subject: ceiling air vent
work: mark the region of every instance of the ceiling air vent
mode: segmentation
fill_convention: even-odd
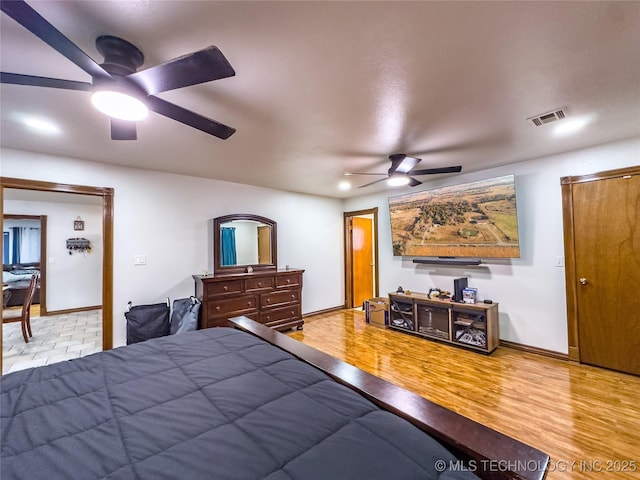
[[[532,122],[535,126],[539,126],[553,122],[565,118],[566,114],[566,107],[561,108],[552,111],[532,117],[528,118],[527,120]]]

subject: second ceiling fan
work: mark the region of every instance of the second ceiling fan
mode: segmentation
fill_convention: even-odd
[[[379,179],[361,186],[358,188],[362,188],[387,180],[390,186],[396,186],[409,185],[413,187],[421,184],[422,182],[413,177],[416,176],[449,173],[458,173],[462,171],[462,166],[455,166],[425,169],[416,170],[415,168],[422,159],[409,156],[405,154],[400,153],[389,155],[391,166],[386,173],[348,173],[344,175],[384,175],[386,178]]]

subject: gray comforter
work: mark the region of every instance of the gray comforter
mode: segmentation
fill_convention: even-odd
[[[469,474],[441,470],[441,465],[455,464],[455,458],[438,443],[402,419],[384,411],[329,377],[286,353],[246,333],[226,328],[215,328],[152,340],[75,360],[10,374],[1,378],[1,479],[22,479],[251,479],[290,480],[476,478]]]

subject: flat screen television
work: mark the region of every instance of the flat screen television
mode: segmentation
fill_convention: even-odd
[[[389,206],[393,252],[394,256],[437,257],[516,258],[520,257],[516,200],[515,175],[507,175],[494,178],[402,195],[389,198]]]

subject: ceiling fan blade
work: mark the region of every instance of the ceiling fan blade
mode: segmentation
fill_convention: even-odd
[[[394,154],[389,156],[389,160],[393,163],[389,170],[389,174],[396,172],[407,173],[417,165],[422,159],[408,156],[405,154]]]
[[[4,72],[0,72],[0,83],[7,84],[34,86],[46,87],[70,90],[91,91],[92,87],[91,83],[44,77],[10,73]]]
[[[409,177],[409,186],[414,187],[418,185],[422,184],[422,182],[412,177]]]
[[[228,61],[217,47],[210,46],[202,50],[178,58],[154,67],[128,75],[128,78],[134,81],[150,95],[187,86],[194,85],[228,77],[234,76],[235,72]]]
[[[348,176],[359,175],[383,175],[388,176],[388,173],[384,172],[385,173],[377,173],[359,172],[354,172],[350,173],[345,173],[344,175]]]
[[[24,1],[20,0],[4,1],[0,2],[0,9],[17,22],[75,64],[87,73],[94,77],[105,79],[111,79],[111,75],[59,31]]]
[[[456,173],[461,172],[462,168],[461,166],[450,166],[452,167],[433,168],[429,169],[417,170],[413,170],[408,173],[411,175],[424,175],[433,174],[452,173]]]
[[[227,139],[237,130],[233,128],[215,121],[189,110],[183,108],[151,95],[146,100],[146,104],[150,110],[184,124],[200,130],[204,132],[222,139]]]
[[[132,121],[121,120],[116,118],[110,117],[111,133],[111,140],[137,140],[137,136],[136,123]]]
[[[385,181],[389,178],[381,178],[383,179],[379,179],[364,185],[362,185],[359,187],[357,188],[362,188],[367,187],[374,184]]]

